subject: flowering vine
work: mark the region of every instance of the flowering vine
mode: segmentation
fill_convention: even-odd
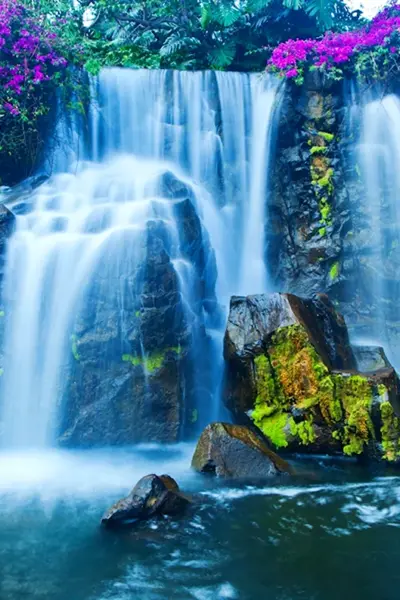
[[[394,4],[382,11],[372,20],[370,24],[358,30],[341,33],[327,32],[321,39],[289,40],[277,46],[274,50],[268,64],[268,70],[277,72],[288,79],[293,79],[301,85],[306,70],[317,70],[322,71],[335,78],[343,77],[346,70],[355,70],[357,74],[365,76],[371,75],[379,77],[381,69],[386,67],[385,72],[387,74],[387,67],[397,60],[399,53],[400,11],[400,4]]]
[[[38,157],[44,138],[43,132],[46,121],[45,116],[49,114],[57,91],[72,86],[75,71],[66,67],[72,62],[78,63],[82,53],[77,46],[67,43],[62,33],[67,24],[54,20],[49,22],[43,14],[30,8],[20,0],[0,0],[0,153],[1,175],[0,183],[12,182],[29,173]]]

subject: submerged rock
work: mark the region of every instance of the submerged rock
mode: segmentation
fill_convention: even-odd
[[[243,426],[224,423],[212,423],[206,427],[199,439],[192,461],[192,466],[196,471],[204,473],[211,473],[220,477],[234,478],[275,476],[284,473],[291,473],[291,466],[269,449],[265,442],[247,427]]]
[[[128,496],[120,500],[111,507],[102,517],[101,523],[107,527],[126,524],[130,522],[146,520],[156,515],[176,515],[182,513],[191,502],[189,498],[181,493],[178,485],[174,479],[167,475],[163,475],[159,476],[152,474],[144,477],[138,482]]]
[[[350,346],[345,322],[325,296],[304,300],[288,294],[274,294],[233,299],[225,339],[225,357],[227,361],[227,372],[225,394],[227,404],[240,420],[249,417],[277,449],[288,451],[353,455],[393,461],[400,457],[400,424],[397,414],[399,407],[399,380],[394,370],[380,352],[380,369],[363,373],[356,370],[354,355]],[[370,351],[376,358],[378,353]]]

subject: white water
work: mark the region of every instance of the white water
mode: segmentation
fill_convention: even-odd
[[[203,72],[199,73],[105,69],[93,86],[87,149],[82,149],[85,132],[76,126],[69,138],[80,142],[75,145],[76,162],[71,162],[71,152],[61,148],[53,161],[59,173],[34,193],[32,213],[17,218],[17,230],[11,240],[7,259],[5,296],[6,330],[3,387],[3,443],[7,446],[47,446],[55,442],[61,412],[65,374],[71,359],[71,334],[77,313],[84,310],[89,300],[91,280],[97,269],[104,268],[102,285],[116,296],[121,316],[119,328],[124,331],[125,281],[143,259],[143,233],[149,219],[162,221],[168,233],[171,257],[181,281],[181,290],[189,309],[193,310],[191,264],[185,264],[180,253],[177,227],[171,201],[161,196],[158,177],[167,170],[192,189],[195,206],[216,257],[218,274],[216,286],[217,299],[226,311],[230,295],[267,291],[267,277],[264,262],[264,223],[267,189],[268,166],[277,86],[273,80],[244,74]],[[213,354],[208,359],[214,368],[214,406],[208,411],[211,419],[218,413],[218,391],[222,370],[222,324],[213,324],[212,315],[202,315],[214,341]],[[108,317],[95,315],[99,321]]]
[[[364,209],[368,225],[366,233],[369,237],[373,251],[380,264],[379,268],[370,270],[370,276],[374,281],[373,287],[376,300],[375,312],[376,324],[368,334],[386,348],[388,355],[393,364],[398,367],[398,347],[387,328],[388,321],[399,322],[400,310],[397,315],[388,313],[385,298],[395,298],[398,292],[390,287],[391,280],[395,280],[394,270],[399,259],[400,222],[400,99],[393,94],[380,96],[379,91],[365,103],[363,110],[362,133],[360,148],[361,176],[366,192]]]

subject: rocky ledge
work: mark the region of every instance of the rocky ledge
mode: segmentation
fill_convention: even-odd
[[[354,353],[350,344],[345,321],[324,294],[305,300],[293,295],[277,294],[232,298],[224,345],[226,363],[225,402],[240,423],[251,421],[266,437],[275,449],[296,452],[339,454],[393,462],[400,460],[399,379],[381,349],[370,348],[366,351]],[[376,371],[358,371],[357,354],[364,369],[368,368],[368,355],[372,364],[381,366]]]

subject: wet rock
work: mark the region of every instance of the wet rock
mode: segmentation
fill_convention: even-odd
[[[327,297],[321,294],[309,299],[302,299],[292,294],[274,294],[232,298],[224,342],[224,356],[227,361],[227,374],[225,392],[225,401],[229,408],[235,412],[245,412],[253,407],[256,390],[255,370],[251,359],[261,353],[269,342],[273,333],[281,328],[299,326],[305,330],[309,339],[323,358],[324,363],[331,368],[344,369],[355,369],[355,358],[351,349],[347,330],[344,320],[334,309]]]
[[[7,207],[0,203],[0,277],[2,277],[4,270],[4,265],[7,242],[11,235],[14,230],[15,224],[15,216]]]
[[[391,366],[383,348],[378,346],[357,345],[353,345],[353,349],[356,360],[358,371],[365,372],[376,371],[380,369],[390,368]]]
[[[82,308],[76,316],[70,338],[70,365],[63,379],[66,383],[63,402],[65,408],[59,434],[59,443],[65,446],[121,445],[144,442],[175,443],[183,433],[194,429],[193,412],[198,406],[199,387],[203,398],[211,388],[211,378],[207,371],[208,349],[213,342],[205,336],[204,313],[216,313],[217,309],[214,290],[216,274],[214,256],[191,198],[194,192],[171,172],[166,172],[157,183],[170,201],[175,221],[155,218],[149,219],[140,235],[136,230],[117,231],[108,237],[111,260],[99,262],[86,286],[87,296]],[[186,295],[190,287],[190,299]]]
[[[192,467],[197,471],[204,473],[211,473],[220,477],[233,478],[262,477],[268,477],[291,472],[291,466],[269,449],[266,443],[247,427],[238,425],[232,425],[225,423],[212,423],[206,427],[199,439],[192,461]]]
[[[350,346],[344,321],[324,296],[306,300],[283,293],[244,298],[233,298],[225,339],[225,356],[227,360],[225,394],[226,402],[239,420],[243,420],[249,416],[276,449],[297,452],[340,454],[393,461],[400,455],[400,430],[398,418],[400,411],[399,379],[382,352],[370,350],[368,355],[386,367],[373,371],[361,372],[355,369],[355,357]],[[360,356],[365,358],[366,352],[361,352]]]
[[[159,476],[152,474],[144,477],[138,482],[127,497],[120,500],[111,507],[103,516],[101,522],[105,526],[110,527],[127,524],[133,522],[146,520],[158,515],[177,515],[182,513],[191,504],[191,500],[180,492],[179,487],[175,480],[167,475],[163,475]]]

